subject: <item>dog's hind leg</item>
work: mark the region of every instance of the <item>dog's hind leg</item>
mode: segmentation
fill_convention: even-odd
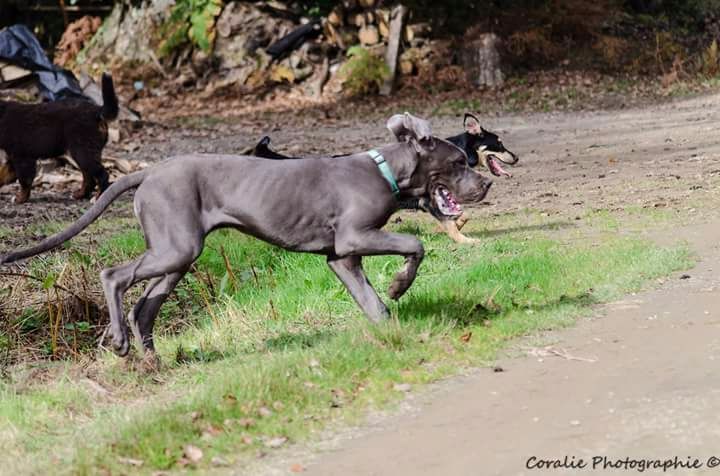
[[[365,275],[363,270],[360,256],[349,256],[344,258],[340,258],[336,256],[329,256],[327,261],[329,266],[335,273],[344,285],[353,298],[370,320],[374,322],[379,322],[389,317],[388,309],[379,297]]]
[[[101,279],[110,317],[113,350],[120,356],[125,356],[129,351],[129,345],[127,325],[123,318],[122,307],[123,296],[128,289],[138,282],[167,275],[184,272],[200,254],[203,244],[202,235],[189,236],[180,232],[175,226],[173,230],[165,230],[162,235],[146,236],[147,243],[152,243],[153,247],[140,257],[132,262],[103,270],[101,274]],[[181,244],[174,240],[178,236],[182,236],[186,241]],[[161,221],[157,226],[163,226]]]
[[[370,229],[362,231],[354,230],[348,230],[340,233],[336,238],[335,250],[337,255],[342,256],[354,255],[358,256],[379,255],[401,255],[405,257],[404,267],[396,275],[388,290],[388,294],[391,299],[396,300],[400,298],[412,284],[416,276],[417,271],[424,256],[424,249],[422,244],[417,238],[407,235]]]
[[[70,150],[70,154],[81,170],[83,177],[83,182],[80,188],[73,192],[72,197],[78,200],[90,197],[97,184],[98,190],[98,197],[109,185],[109,175],[101,163],[101,155],[102,151],[94,148],[77,147]]]
[[[12,158],[10,162],[14,170],[21,188],[17,193],[14,200],[15,204],[20,204],[24,203],[29,199],[31,192],[32,184],[36,174],[36,160],[24,158]]]
[[[186,272],[186,270],[181,272],[170,274],[163,277],[153,278],[147,286],[143,295],[135,306],[132,312],[128,315],[128,319],[131,329],[143,351],[148,352],[154,352],[154,345],[152,333],[156,317],[162,305]]]

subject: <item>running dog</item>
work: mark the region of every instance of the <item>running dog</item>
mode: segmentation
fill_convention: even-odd
[[[494,175],[500,177],[512,177],[500,164],[515,165],[519,159],[517,155],[507,149],[498,135],[481,127],[479,119],[471,113],[466,113],[463,121],[464,132],[446,139],[464,150],[468,158],[468,165],[473,168],[484,167]],[[473,243],[478,241],[462,234],[461,230],[468,220],[467,214],[463,213],[457,216],[447,215],[435,207],[433,201],[426,198],[414,198],[400,203],[400,208],[414,210],[420,209],[429,213],[438,220],[445,231],[453,240],[459,243]],[[294,159],[300,158],[283,155],[269,148],[271,140],[267,135],[258,142],[253,151],[253,155],[260,157],[277,160]],[[332,156],[343,158],[346,154]]]

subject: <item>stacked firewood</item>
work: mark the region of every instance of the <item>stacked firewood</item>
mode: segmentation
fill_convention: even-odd
[[[380,55],[384,55],[393,33],[391,26],[392,16],[392,10],[383,6],[376,0],[345,0],[330,12],[324,24],[324,31],[327,41],[344,51],[350,46],[358,44]],[[404,19],[403,26],[398,32],[404,51],[399,60],[399,71],[403,74],[410,74],[417,70],[418,65],[428,57],[427,48],[432,27],[427,23],[411,23]]]

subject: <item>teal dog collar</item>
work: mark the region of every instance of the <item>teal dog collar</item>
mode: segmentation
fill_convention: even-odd
[[[389,183],[394,196],[398,196],[400,191],[396,180],[393,173],[385,159],[381,153],[374,149],[368,152],[371,157],[374,161],[378,167],[386,181]]]

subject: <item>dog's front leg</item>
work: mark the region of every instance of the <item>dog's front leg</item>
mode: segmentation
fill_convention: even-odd
[[[466,224],[469,220],[467,213],[463,212],[462,213],[455,221],[458,230],[460,231]]]
[[[327,262],[330,267],[345,286],[350,294],[366,315],[371,321],[376,323],[389,318],[389,311],[377,294],[365,275],[363,270],[360,256],[349,256],[342,258],[335,256],[329,256]]]
[[[458,243],[465,244],[473,244],[479,242],[479,240],[472,238],[468,237],[460,232],[459,228],[455,221],[451,220],[442,220],[441,225],[445,230],[449,237],[454,241]]]
[[[412,284],[424,256],[424,249],[422,243],[413,236],[376,230],[353,230],[338,234],[336,241],[336,253],[340,256],[399,255],[406,257],[404,267],[396,275],[388,290],[389,297],[394,300],[398,300]]]

